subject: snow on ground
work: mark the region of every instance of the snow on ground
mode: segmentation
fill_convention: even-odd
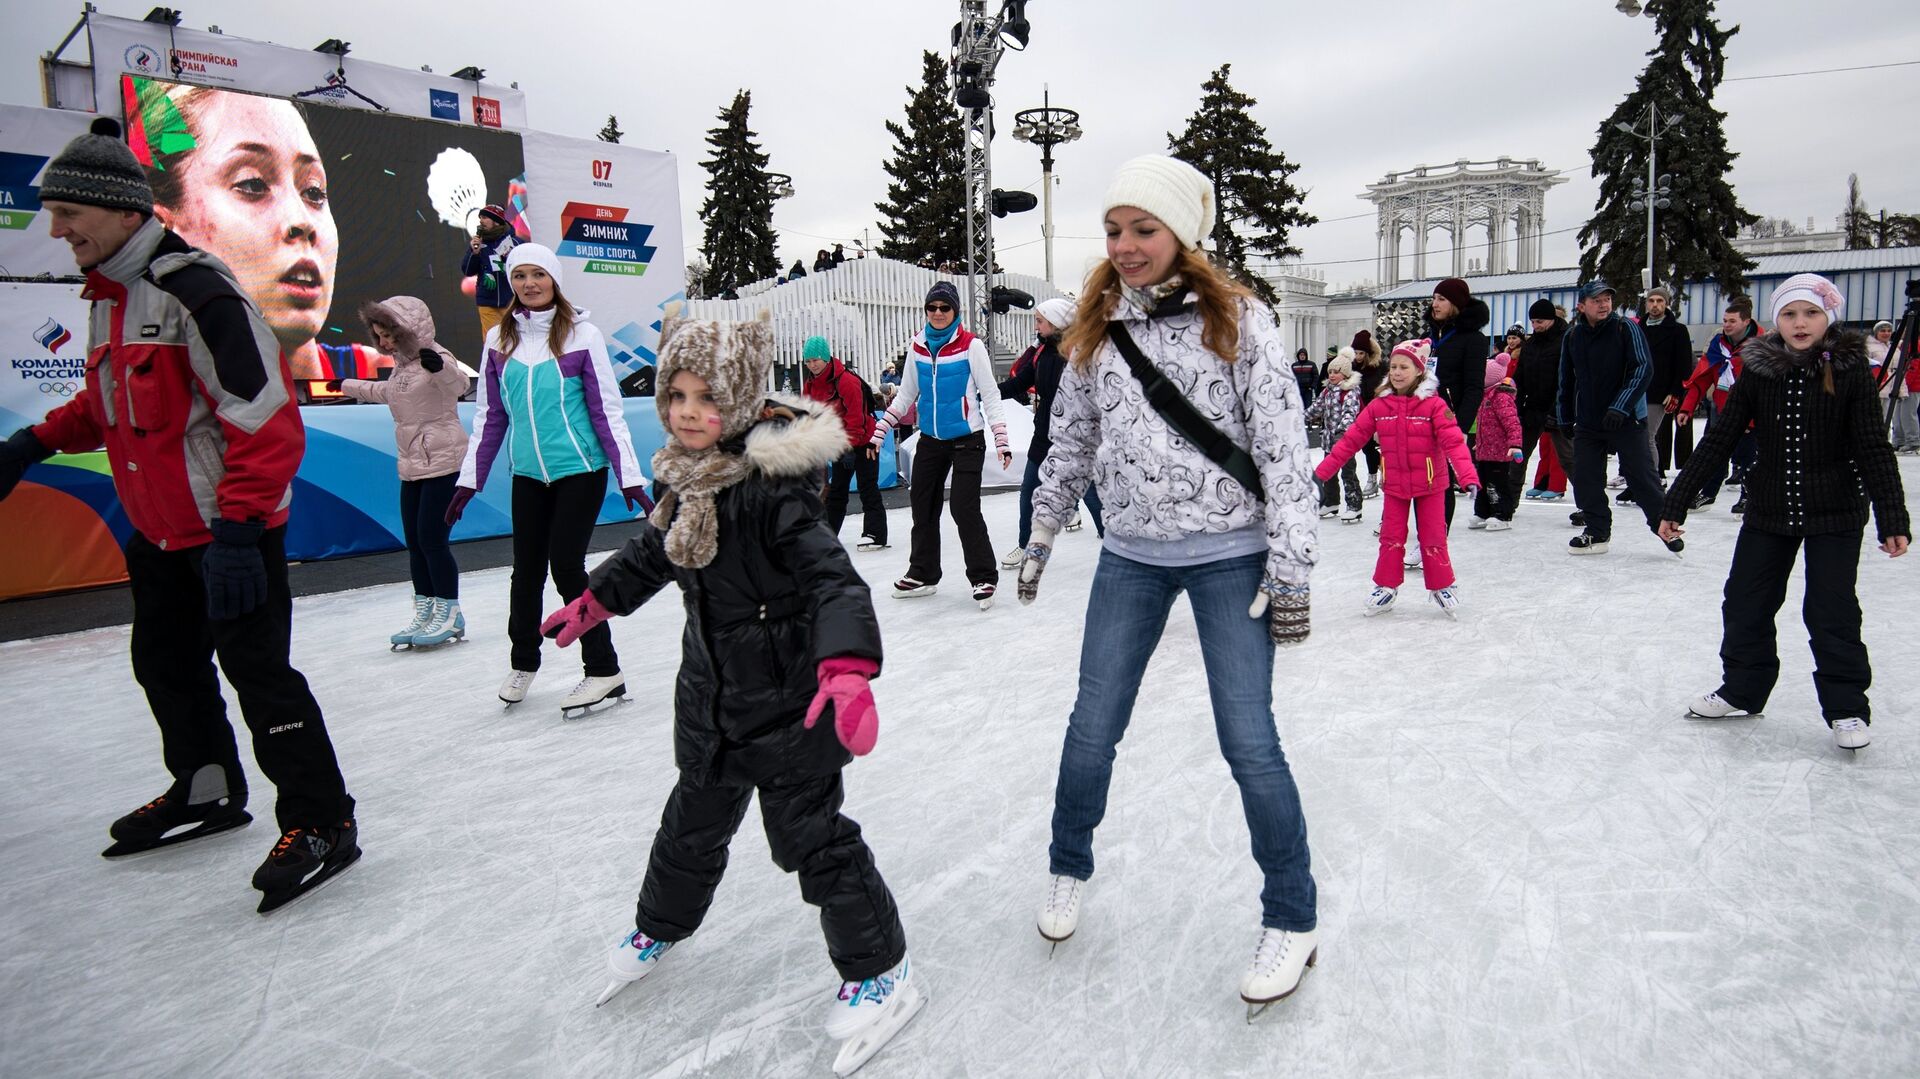
[[[1881,723],[1857,760],[1833,748],[1815,707],[1795,585],[1782,620],[1783,680],[1763,719],[1707,723],[1680,718],[1686,699],[1717,685],[1718,601],[1736,527],[1725,500],[1691,522],[1684,561],[1625,523],[1606,557],[1570,559],[1565,505],[1527,504],[1511,533],[1452,533],[1467,608],[1456,625],[1409,587],[1400,610],[1364,623],[1358,611],[1376,550],[1370,528],[1324,523],[1311,641],[1278,661],[1275,710],[1309,820],[1321,906],[1320,963],[1299,994],[1249,1026],[1235,988],[1258,933],[1257,876],[1235,790],[1214,743],[1190,612],[1177,605],[1121,752],[1080,934],[1051,957],[1032,926],[1045,881],[1051,795],[1097,543],[1091,529],[1064,537],[1036,605],[973,609],[949,525],[945,588],[928,600],[888,599],[905,548],[852,556],[874,585],[888,650],[878,751],[849,769],[850,804],[898,897],[930,1005],[865,1075],[1898,1076],[1920,1067],[1920,740],[1911,724],[1920,561],[1863,554],[1861,580]],[[255,825],[198,845],[117,864],[100,859],[108,822],[164,789],[155,730],[126,664],[126,627],[0,646],[0,986],[0,1073],[9,1076],[793,1076],[826,1074],[834,1055],[819,1014],[836,983],[811,911],[775,866],[750,813],[706,927],[653,978],[595,1011],[605,949],[626,927],[671,771],[668,706],[682,616],[674,592],[614,626],[635,701],[603,717],[563,724],[556,711],[578,661],[552,654],[527,704],[501,712],[507,570],[463,582],[472,642],[426,655],[388,654],[384,638],[409,615],[405,585],[298,600],[295,659],[317,688],[360,808],[365,859],[331,886],[268,920],[256,915],[248,876],[272,843],[271,789],[253,772]],[[1015,498],[985,501],[997,549],[1012,546]],[[1920,461],[1902,459],[1909,491],[1920,485]]]

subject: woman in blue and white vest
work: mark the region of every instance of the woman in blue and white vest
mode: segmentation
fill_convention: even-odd
[[[586,587],[585,553],[607,488],[609,468],[630,509],[651,506],[626,424],[618,386],[601,332],[562,294],[562,270],[552,250],[532,243],[515,246],[505,268],[515,296],[504,319],[486,338],[472,436],[447,518],[455,522],[485,481],[504,445],[512,475],[513,568],[508,629],[512,669],[498,696],[510,705],[524,699],[540,664],[542,602],[548,574],[563,599],[576,599]],[[560,704],[563,709],[587,707],[624,694],[624,683],[610,633],[604,625],[582,637],[584,678]]]
[[[990,606],[998,583],[999,565],[981,512],[980,487],[986,451],[986,429],[990,429],[1002,469],[1011,465],[1008,437],[987,345],[960,325],[958,291],[951,282],[939,281],[930,289],[925,302],[926,324],[908,348],[901,387],[875,428],[868,454],[876,454],[886,436],[918,403],[919,435],[909,487],[913,521],[908,574],[894,582],[895,599],[931,595],[941,577],[939,516],[950,470],[952,475],[951,511],[960,536],[973,599],[984,609]]]

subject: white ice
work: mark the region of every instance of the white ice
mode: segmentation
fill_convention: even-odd
[[[1044,888],[1051,795],[1097,545],[1092,529],[1063,536],[1037,604],[974,609],[949,524],[943,589],[931,599],[892,600],[883,586],[905,569],[906,512],[892,515],[893,550],[852,555],[875,589],[887,647],[878,751],[849,768],[850,805],[898,899],[930,1005],[864,1075],[1913,1076],[1920,1068],[1920,737],[1914,726],[1920,560],[1863,553],[1860,588],[1876,674],[1874,744],[1856,758],[1834,749],[1815,705],[1796,582],[1781,617],[1782,680],[1762,719],[1708,723],[1680,718],[1687,698],[1717,686],[1718,599],[1737,526],[1725,499],[1689,522],[1687,558],[1675,561],[1627,515],[1605,557],[1569,558],[1567,504],[1525,504],[1511,533],[1452,532],[1466,608],[1450,623],[1411,578],[1399,609],[1375,621],[1359,616],[1376,548],[1370,527],[1323,522],[1312,640],[1278,658],[1275,713],[1307,812],[1320,899],[1320,962],[1299,993],[1249,1026],[1235,988],[1258,935],[1258,878],[1235,789],[1214,743],[1190,612],[1178,604],[1122,746],[1080,933],[1050,957],[1032,922]],[[577,675],[575,656],[550,654],[527,703],[504,715],[493,694],[506,669],[506,570],[471,573],[462,584],[472,642],[428,654],[388,654],[386,636],[410,616],[405,584],[299,600],[294,658],[317,689],[359,807],[365,859],[331,886],[267,920],[247,879],[274,839],[269,785],[253,773],[254,826],[196,845],[119,864],[100,859],[107,823],[165,788],[154,725],[127,668],[127,627],[0,646],[0,1076],[793,1076],[826,1074],[834,1056],[819,1013],[835,984],[813,913],[776,868],[750,812],[706,926],[653,977],[596,1011],[604,950],[626,929],[671,770],[669,702],[682,616],[675,591],[614,626],[635,701],[597,719],[562,723],[555,704]],[[986,499],[996,551],[1014,545],[1015,497]],[[1902,459],[1909,491],[1920,486],[1920,461]]]

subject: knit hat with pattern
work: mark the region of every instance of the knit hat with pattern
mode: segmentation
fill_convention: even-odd
[[[121,125],[107,116],[94,119],[87,134],[74,138],[45,169],[38,197],[42,202],[56,201],[152,214],[153,198],[146,171],[121,137]]]

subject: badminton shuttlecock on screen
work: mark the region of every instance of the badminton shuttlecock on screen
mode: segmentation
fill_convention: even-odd
[[[430,166],[427,181],[429,200],[436,213],[445,224],[470,234],[474,231],[480,209],[486,205],[486,181],[479,162],[468,150],[454,147],[443,150]]]

